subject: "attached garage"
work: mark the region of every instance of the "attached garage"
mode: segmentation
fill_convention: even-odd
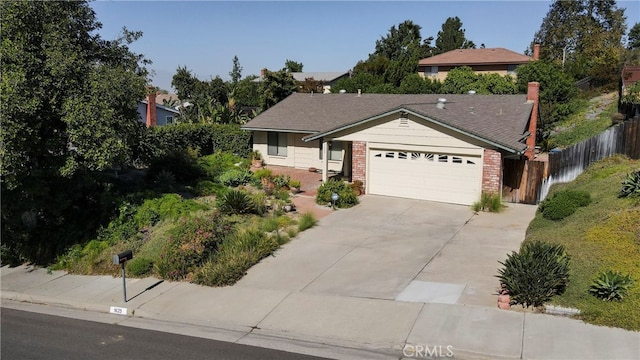
[[[460,154],[444,151],[415,151],[380,149],[370,149],[368,154],[369,166],[369,193],[374,194],[419,199],[470,205],[479,199],[482,188],[482,156],[472,154]]]

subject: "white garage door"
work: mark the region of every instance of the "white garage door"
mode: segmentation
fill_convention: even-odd
[[[371,149],[369,155],[370,170],[369,175],[369,193],[374,194],[437,201],[469,205],[479,200],[481,192],[482,172],[482,161],[480,156],[443,153],[410,151],[375,149]]]

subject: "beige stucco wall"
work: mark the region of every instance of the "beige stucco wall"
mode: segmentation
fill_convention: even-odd
[[[288,133],[287,140],[287,157],[268,155],[267,132],[261,131],[254,131],[253,136],[254,142],[253,149],[261,152],[265,165],[272,165],[292,167],[306,169],[310,167],[314,167],[320,169],[322,168],[322,161],[320,158],[319,141],[315,140],[310,142],[305,142],[301,139],[309,134],[300,133]],[[337,161],[331,160],[328,162],[329,170],[338,172],[342,171],[345,150],[343,148],[341,161]]]
[[[334,139],[344,141],[363,141],[369,143],[369,147],[425,151],[433,151],[482,155],[483,148],[477,140],[458,133],[454,134],[451,130],[408,115],[406,120],[401,120],[398,114],[393,114],[377,120],[335,134]]]

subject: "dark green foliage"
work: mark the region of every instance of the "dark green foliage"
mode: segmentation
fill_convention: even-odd
[[[462,27],[462,21],[457,17],[450,17],[443,23],[441,31],[438,32],[435,42],[435,48],[434,55],[457,49],[476,48],[476,46],[472,41],[467,39],[465,35],[465,31]]]
[[[248,170],[240,169],[234,169],[228,170],[221,174],[218,179],[220,183],[226,186],[235,187],[246,184],[250,182],[252,177],[252,173]]]
[[[463,66],[452,69],[443,83],[441,89],[443,93],[460,94],[464,94],[474,90],[478,94],[513,94],[517,93],[517,88],[516,84],[511,76],[507,75],[503,77],[497,74],[479,74],[474,71],[469,66]]]
[[[316,196],[316,203],[323,205],[330,204],[332,203],[332,194],[334,193],[338,194],[339,198],[334,205],[340,208],[347,208],[358,204],[358,198],[355,192],[348,183],[340,180],[331,179],[319,186]]]
[[[564,190],[555,193],[543,201],[539,206],[539,211],[542,212],[544,218],[551,220],[561,220],[571,215],[580,207],[588,206],[592,201],[589,193],[582,190]]]
[[[526,93],[529,82],[540,82],[538,136],[539,139],[546,138],[556,123],[565,119],[571,114],[579,109],[578,91],[574,84],[574,79],[563,71],[558,65],[547,61],[540,60],[521,65],[516,69],[518,90],[522,93]]]
[[[145,133],[138,152],[140,161],[148,163],[155,159],[161,158],[173,152],[187,151],[189,149],[197,149],[201,155],[209,155],[218,151],[231,153],[244,158],[251,152],[249,132],[241,130],[240,126],[235,124],[195,124],[185,123],[173,125],[148,128]]]
[[[639,170],[627,175],[626,179],[623,181],[621,189],[618,197],[640,197],[640,170]]]
[[[260,98],[260,106],[263,111],[276,104],[297,90],[298,87],[292,75],[285,70],[282,70],[275,72],[267,70],[264,78],[260,84],[259,90]]]
[[[129,46],[142,34],[123,29],[121,38],[110,41],[103,40],[98,33],[100,25],[87,1],[1,1],[0,6],[1,40],[0,85],[0,140],[2,147],[0,154],[0,167],[2,202],[2,264],[29,261],[46,264],[74,243],[87,241],[93,236],[102,219],[109,215],[111,208],[104,212],[99,200],[107,185],[98,172],[113,166],[131,164],[143,126],[138,120],[137,102],[144,98],[146,72],[143,57],[130,51]]]
[[[169,172],[174,175],[174,180],[178,181],[182,183],[191,182],[202,176],[203,174],[201,170],[197,165],[196,160],[196,156],[185,150],[174,150],[160,157],[158,157],[151,161],[146,176],[148,182],[154,184],[158,179],[158,175],[164,172]]]
[[[523,243],[519,252],[512,252],[504,262],[498,262],[505,267],[498,270],[498,277],[501,283],[510,295],[512,303],[520,304],[526,307],[539,307],[556,295],[562,294],[566,288],[569,278],[569,258],[563,246],[539,241],[533,241]]]
[[[228,152],[217,151],[213,154],[202,157],[198,159],[197,164],[200,169],[203,173],[205,177],[211,180],[217,180],[221,174],[228,170],[239,168],[235,164],[241,164],[240,168],[246,169],[248,164],[243,164],[243,158]]]
[[[133,276],[141,276],[149,274],[153,269],[153,261],[149,259],[142,257],[134,257],[134,258],[126,263],[126,269],[127,273]]]
[[[225,189],[223,185],[206,180],[198,182],[195,188],[196,195],[201,196],[206,196],[217,195],[221,191]]]
[[[181,280],[185,278],[190,278],[194,270],[210,257],[216,250],[225,237],[231,229],[229,222],[217,212],[211,216],[187,218],[183,218],[170,232],[171,240],[160,256],[160,259],[156,265],[157,272],[162,278],[172,280]]]
[[[223,194],[221,194],[217,200],[217,205],[221,212],[227,214],[243,214],[252,213],[256,211],[254,204],[251,197],[246,192],[234,189],[230,189]]]
[[[590,287],[589,292],[596,297],[605,301],[615,301],[613,300],[621,301],[627,293],[634,281],[629,274],[624,275],[620,272],[606,271],[601,273],[597,279],[596,278]]]

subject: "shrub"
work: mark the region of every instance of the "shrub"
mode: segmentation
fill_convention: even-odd
[[[481,201],[477,202],[472,205],[472,209],[477,212],[479,211],[498,212],[503,211],[501,210],[505,207],[503,206],[500,194],[496,193],[489,193],[483,192],[481,195]]]
[[[624,181],[623,180],[621,191],[620,189],[619,197],[640,197],[640,169],[628,175]]]
[[[271,254],[279,247],[281,237],[275,236],[268,236],[258,229],[241,229],[230,236],[222,243],[220,250],[209,259],[195,275],[194,282],[204,285],[213,286],[224,286],[231,285],[243,277],[248,269],[263,258]]]
[[[232,169],[226,171],[219,176],[220,183],[226,186],[235,187],[246,184],[250,181],[252,177],[251,172],[247,170],[236,169]]]
[[[253,178],[257,180],[259,183],[262,178],[272,178],[272,171],[268,169],[264,168],[263,168],[256,170],[253,174]]]
[[[129,273],[134,276],[140,276],[148,274],[153,268],[153,261],[147,258],[143,257],[135,257],[126,263],[126,268]]]
[[[183,199],[179,194],[166,194],[161,197],[156,199],[146,200],[137,210],[133,218],[134,222],[138,229],[148,225],[155,225],[158,221],[166,219],[176,219],[196,211],[209,209],[206,205],[195,201],[191,199]]]
[[[312,227],[316,225],[317,224],[317,220],[315,217],[312,213],[308,212],[308,213],[303,213],[299,220],[298,225],[298,229],[299,231],[303,231]]]
[[[166,169],[163,169],[156,175],[153,184],[155,188],[159,190],[164,192],[168,192],[174,190],[176,183],[176,179],[174,174],[170,171]]]
[[[213,182],[208,180],[204,180],[198,182],[195,188],[196,195],[201,196],[206,196],[217,195],[220,191],[224,189],[224,186]]]
[[[620,272],[606,271],[600,274],[598,278],[594,280],[589,290],[591,294],[600,299],[607,301],[611,301],[616,300],[621,301],[628,291],[630,286],[635,282],[629,274],[624,275]]]
[[[225,171],[238,168],[237,164],[242,164],[243,159],[242,158],[231,153],[218,151],[213,154],[201,157],[197,161],[197,165],[204,176],[211,180],[216,180]],[[239,167],[243,169],[247,167]]]
[[[588,206],[592,201],[589,193],[581,190],[564,190],[554,193],[550,198],[546,199],[540,204],[539,209],[542,213],[544,218],[551,220],[561,220],[571,215],[580,207]]]
[[[267,205],[267,195],[263,192],[257,192],[253,194],[251,194],[251,199],[255,211],[258,215],[262,215],[266,213],[268,208]]]
[[[254,203],[249,195],[245,192],[239,190],[231,189],[220,196],[217,201],[217,205],[221,212],[227,214],[242,214],[251,213],[255,211]]]
[[[339,208],[355,206],[358,202],[358,199],[356,194],[349,184],[345,183],[345,182],[333,179],[330,179],[318,188],[316,196],[316,203],[323,205],[330,204],[332,203],[332,193],[337,193],[339,197],[335,204]]]
[[[295,180],[289,180],[289,186],[292,188],[298,188],[298,190],[301,186],[301,182],[298,180],[293,179]]]
[[[290,176],[279,175],[275,177],[274,176],[273,182],[275,183],[276,187],[276,188],[280,188],[289,187],[290,177]]]
[[[285,202],[289,201],[290,197],[289,192],[286,190],[281,189],[273,192],[273,196],[277,199],[281,200]]]
[[[187,150],[174,150],[162,156],[152,160],[149,166],[146,177],[148,182],[154,182],[159,174],[164,171],[170,172],[175,176],[175,180],[181,182],[189,182],[194,180],[203,175],[196,163],[196,157]]]
[[[229,222],[219,213],[215,213],[211,216],[187,218],[181,219],[175,227],[169,231],[170,238],[169,242],[161,254],[160,259],[156,265],[157,272],[162,278],[172,280],[179,280],[191,277],[193,271],[205,261],[214,253],[226,235],[231,229]]]
[[[526,307],[532,306],[539,307],[556,295],[562,294],[566,288],[569,277],[569,258],[563,246],[539,241],[525,242],[519,252],[512,252],[504,262],[498,262],[505,267],[499,270],[497,276],[504,287],[509,293],[512,303],[520,304]]]
[[[219,151],[231,153],[244,158],[251,152],[250,141],[251,133],[243,130],[236,124],[200,124],[184,123],[170,126],[162,126],[147,128],[140,143],[138,154],[142,162],[147,163],[152,160],[160,158],[175,150],[181,151],[190,148],[198,148],[204,156]]]

